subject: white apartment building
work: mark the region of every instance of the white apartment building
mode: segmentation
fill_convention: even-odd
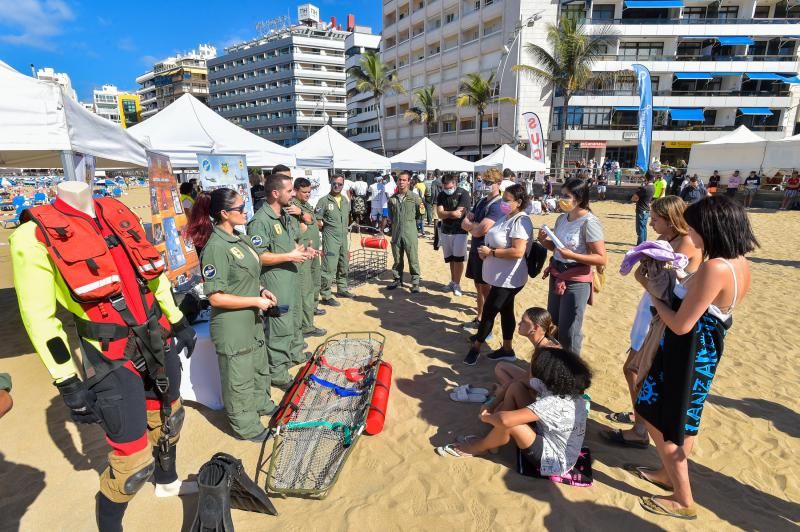
[[[102,85],[101,89],[94,89],[93,95],[94,112],[98,115],[109,120],[117,123],[121,123],[118,98],[120,93],[115,85],[106,84],[108,85]]]
[[[404,112],[415,105],[414,91],[425,86],[436,86],[440,104],[440,120],[430,128],[432,140],[449,151],[473,161],[478,157],[477,112],[472,108],[455,106],[461,79],[470,73],[480,73],[484,78],[495,72],[499,95],[517,97],[518,105],[498,104],[490,106],[484,119],[482,154],[486,155],[501,144],[524,139],[525,133],[520,114],[527,111],[537,112],[545,128],[549,123],[549,103],[542,97],[542,88],[528,78],[519,77],[510,69],[517,61],[520,43],[544,39],[544,22],[556,20],[558,5],[538,0],[384,0],[382,54],[384,62],[396,72],[407,93],[389,95],[384,98],[385,132],[388,153],[395,154],[410,146],[424,135],[424,125],[408,125]]]
[[[800,82],[797,44],[800,37],[800,6],[786,8],[786,4],[769,0],[726,0],[720,4],[694,0],[597,0],[591,4],[575,2],[560,4],[560,16],[575,17],[584,21],[589,29],[610,25],[617,31],[617,39],[608,46],[607,54],[593,67],[596,72],[620,73],[610,80],[600,81],[571,99],[567,122],[568,162],[592,158],[599,162],[606,157],[617,159],[623,167],[633,167],[636,157],[638,98],[630,68],[633,63],[644,64],[651,72],[654,110],[652,156],[675,166],[680,160],[688,161],[691,144],[716,139],[743,124],[766,139],[778,139],[798,133],[798,105],[800,101]],[[563,98],[556,94],[553,104],[553,120],[549,141],[560,141],[559,123]]]
[[[358,92],[355,79],[348,75],[346,81],[347,115],[347,135],[349,139],[367,149],[380,153],[381,147],[378,127],[379,127],[375,101],[372,92]],[[363,54],[368,51],[379,52],[381,36],[372,34],[371,28],[356,26],[353,32],[348,35],[345,40],[345,68],[346,72],[353,67],[360,65],[360,60]]]
[[[347,126],[347,114],[345,84],[345,42],[348,32],[337,29],[334,25],[321,22],[315,17],[297,25],[281,29],[225,49],[225,55],[209,61],[209,106],[221,116],[262,137],[285,146],[291,146],[303,140],[327,124],[345,135]]]
[[[66,94],[74,100],[78,101],[77,93],[72,86],[71,80],[68,74],[55,72],[53,68],[46,67],[38,70],[36,74],[37,79],[42,80],[55,82],[62,86]]]
[[[142,118],[146,119],[164,108],[184,94],[190,93],[204,103],[208,101],[208,86],[207,61],[217,56],[217,51],[214,46],[207,44],[200,44],[196,49],[184,54],[179,54],[155,63],[152,70],[136,78],[140,87],[137,93],[140,97]]]
[[[546,2],[539,0],[383,0],[383,58],[397,73],[408,93],[384,98],[387,151],[397,153],[423,136],[423,126],[409,126],[402,115],[413,102],[413,90],[426,85],[435,85],[440,95],[441,117],[430,138],[450,151],[473,160],[477,149],[477,133],[473,109],[455,107],[459,81],[467,72],[496,73],[500,95],[517,97],[518,105],[496,105],[484,128],[484,153],[516,138],[524,152],[525,127],[519,115],[531,110],[540,116],[550,149],[560,141],[560,113],[564,98],[545,91],[540,85],[510,70],[515,63],[535,64],[520,45],[531,42],[547,48],[546,25],[565,17],[576,17],[586,24],[588,32],[609,25],[618,33],[594,71],[618,74],[573,97],[567,122],[567,163],[581,159],[613,157],[626,167],[635,163],[638,98],[630,65],[640,62],[652,72],[655,111],[652,156],[673,164],[687,159],[691,144],[715,139],[743,124],[769,139],[797,134],[800,87],[797,43],[800,38],[800,5],[772,0],[726,0],[722,3],[694,0],[611,0]]]

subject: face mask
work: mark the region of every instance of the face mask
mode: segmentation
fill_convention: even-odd
[[[454,194],[455,192],[455,188],[451,189],[443,189],[444,193],[449,196]]]
[[[559,207],[561,211],[566,212],[571,211],[572,209],[572,202],[569,200],[560,199],[558,202]]]
[[[510,204],[504,200],[502,200],[499,205],[501,212],[505,215],[509,214],[510,213],[512,209]]]

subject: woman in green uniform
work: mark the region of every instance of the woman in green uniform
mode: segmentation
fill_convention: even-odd
[[[260,286],[261,261],[247,238],[241,238],[235,227],[246,225],[243,198],[232,189],[222,188],[210,192],[208,201],[201,200],[196,203],[195,209],[207,207],[208,212],[193,214],[194,224],[189,226],[187,234],[198,247],[202,247],[201,264],[205,292],[212,308],[210,331],[218,356],[224,406],[232,429],[240,438],[255,441],[263,441],[269,434],[259,417],[271,415],[277,407],[270,397],[271,386],[264,333],[260,313],[278,304],[273,294]]]

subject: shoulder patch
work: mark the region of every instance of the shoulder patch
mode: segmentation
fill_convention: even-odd
[[[261,246],[263,243],[263,239],[258,235],[253,235],[251,238],[251,243],[255,246]]]
[[[215,277],[216,273],[216,269],[214,265],[212,264],[207,264],[203,269],[203,276],[207,279],[212,279]]]

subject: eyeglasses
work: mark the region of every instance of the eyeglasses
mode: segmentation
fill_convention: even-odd
[[[343,183],[337,183],[335,182],[331,184],[332,187],[339,188],[343,187]]]
[[[244,203],[243,203],[239,205],[239,206],[226,209],[225,208],[226,212],[232,212],[237,211],[235,212],[243,213],[246,207]]]

